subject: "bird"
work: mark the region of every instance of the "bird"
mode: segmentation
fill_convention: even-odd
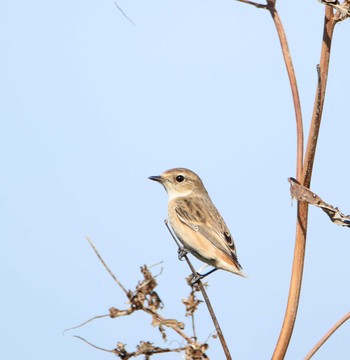
[[[221,269],[243,277],[246,277],[238,260],[237,253],[233,238],[225,222],[217,209],[213,203],[199,176],[194,172],[185,168],[174,168],[164,172],[160,175],[156,176],[150,176],[149,179],[158,182],[163,185],[168,195],[168,216],[169,222],[173,231],[184,247],[184,251],[190,253],[203,262],[215,268],[204,275],[198,274],[201,278],[218,269]]]

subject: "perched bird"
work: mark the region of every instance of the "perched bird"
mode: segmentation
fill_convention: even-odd
[[[241,276],[245,276],[238,261],[236,250],[232,236],[223,219],[211,200],[199,176],[189,169],[181,168],[175,168],[166,171],[159,176],[152,176],[148,178],[158,182],[163,185],[168,194],[168,218],[171,226],[174,232],[183,245],[186,250],[202,261],[216,268],[225,270]]]

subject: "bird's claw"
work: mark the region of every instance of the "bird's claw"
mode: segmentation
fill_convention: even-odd
[[[193,277],[191,281],[191,285],[194,285],[207,276],[218,270],[217,268],[213,268],[213,269],[204,274],[199,274],[201,273],[196,272],[196,276]]]
[[[186,248],[182,247],[178,249],[178,259],[182,261],[184,257],[188,254],[189,251]]]
[[[195,276],[194,275],[190,282],[191,287],[192,286],[196,285],[199,281],[205,277],[205,275],[200,274],[197,272]]]

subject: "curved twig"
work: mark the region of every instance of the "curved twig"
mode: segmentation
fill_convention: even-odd
[[[308,360],[312,358],[312,357],[319,349],[330,337],[334,332],[348,320],[350,319],[350,312],[345,315],[335,324],[330,328],[327,332],[320,340],[311,350],[306,356],[304,359],[304,360]]]
[[[296,238],[292,271],[289,294],[285,315],[279,338],[276,345],[273,356],[273,360],[283,359],[289,344],[293,330],[296,318],[299,301],[302,279],[306,240],[308,208],[307,204],[298,202],[297,215]],[[286,36],[282,22],[276,9],[276,0],[267,0],[267,4],[265,7],[270,13],[274,22],[280,42],[282,52],[289,79],[292,94],[296,120],[297,143],[296,176],[299,181],[302,181],[303,169],[303,147],[304,141],[302,115],[301,107],[297,83],[291,56]],[[264,6],[257,6],[258,4],[243,0],[239,1],[261,8]]]
[[[296,121],[297,143],[296,175],[297,180],[301,182],[301,178],[303,169],[303,146],[304,142],[303,129],[302,112],[296,77],[291,56],[286,35],[284,29],[282,22],[278,13],[275,7],[275,1],[270,0],[267,7],[273,19],[279,38],[287,73],[289,78],[293,101]]]
[[[66,329],[63,332],[63,336],[65,333],[66,332],[72,330],[77,329],[84,326],[88,323],[100,318],[109,317],[110,317],[110,314],[106,314],[102,315],[99,315],[87,320],[80,324],[70,328]]]
[[[72,336],[81,340],[94,348],[102,351],[113,353],[115,351],[107,349],[106,349],[93,344],[80,336],[76,335],[74,335]]]
[[[276,8],[276,0],[267,0],[267,4],[261,4],[247,0],[236,0],[238,1],[261,9],[265,9],[269,11],[271,15],[275,25],[280,42],[282,52],[290,84],[292,95],[295,113],[296,122],[297,142],[296,174],[296,177],[299,182],[303,180],[301,180],[303,168],[303,148],[304,140],[302,115],[301,106],[297,83],[296,77],[290,52],[287,39],[281,19]]]

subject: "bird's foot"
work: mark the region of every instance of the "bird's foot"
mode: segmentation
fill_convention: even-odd
[[[189,251],[186,248],[182,247],[178,249],[178,259],[182,261],[184,257],[188,254]]]
[[[217,270],[218,270],[217,268],[213,268],[213,269],[204,274],[196,273],[197,275],[193,277],[191,281],[191,285],[194,285],[204,278]]]

